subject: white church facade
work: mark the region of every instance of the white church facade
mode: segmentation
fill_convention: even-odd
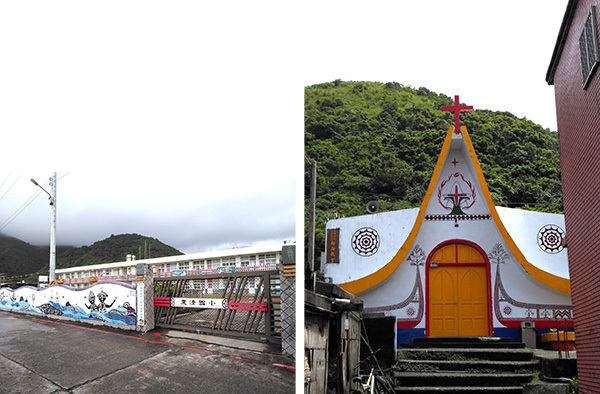
[[[493,202],[466,128],[460,126],[458,122],[449,128],[435,169],[421,207],[332,220],[327,223],[327,246],[321,266],[326,278],[364,300],[364,314],[377,314],[395,318],[396,343],[408,343],[417,337],[495,336],[520,340],[522,322],[534,326],[542,333],[557,326],[573,326],[564,216],[495,206]]]

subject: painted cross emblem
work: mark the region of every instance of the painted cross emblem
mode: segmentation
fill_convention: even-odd
[[[447,111],[454,112],[455,114],[455,127],[454,131],[457,135],[458,134],[460,133],[460,117],[459,115],[461,111],[471,111],[473,110],[473,106],[461,106],[459,100],[459,96],[455,95],[454,105],[452,106],[442,106],[442,111]]]
[[[471,208],[474,204],[476,200],[476,193],[473,184],[457,171],[456,173],[450,174],[446,180],[442,181],[438,191],[438,202],[446,209],[451,211],[448,215],[466,215],[465,210]]]
[[[457,183],[455,183],[453,192],[447,194],[444,198],[446,200],[450,200],[453,204],[453,208],[449,215],[463,215],[465,214],[462,210],[460,206],[463,200],[469,200],[470,198],[468,194],[463,192],[459,192],[459,187]]]

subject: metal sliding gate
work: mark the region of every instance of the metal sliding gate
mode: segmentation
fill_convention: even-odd
[[[260,338],[272,343],[281,343],[281,304],[279,271],[258,271],[256,272],[239,272],[223,274],[213,274],[178,277],[154,278],[155,296],[154,302],[155,312],[155,326],[203,333],[219,333],[239,337]]]

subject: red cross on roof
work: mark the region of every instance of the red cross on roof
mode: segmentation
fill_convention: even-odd
[[[442,111],[450,111],[455,113],[455,128],[454,130],[456,134],[460,134],[460,120],[459,113],[462,111],[471,111],[473,110],[473,106],[461,106],[459,102],[459,96],[455,94],[454,106],[442,106]]]

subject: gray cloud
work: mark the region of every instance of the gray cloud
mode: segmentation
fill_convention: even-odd
[[[105,188],[101,195],[84,188],[73,195],[69,194],[73,188],[68,186],[67,178],[63,181],[65,188],[58,188],[57,213],[57,243],[61,245],[83,246],[108,237],[112,234],[135,233],[156,238],[186,253],[198,252],[240,246],[247,246],[266,241],[278,242],[295,239],[295,203],[296,193],[294,177],[289,177],[257,190],[250,190],[246,193],[210,193],[205,196],[197,190],[193,192],[186,188],[176,189],[170,197],[166,195],[150,198],[144,188],[123,193],[120,188]],[[50,208],[43,197],[39,197],[16,219],[3,232],[36,245],[49,244]],[[176,193],[192,193],[198,197],[177,198]],[[4,213],[0,209],[0,216],[5,217]]]

